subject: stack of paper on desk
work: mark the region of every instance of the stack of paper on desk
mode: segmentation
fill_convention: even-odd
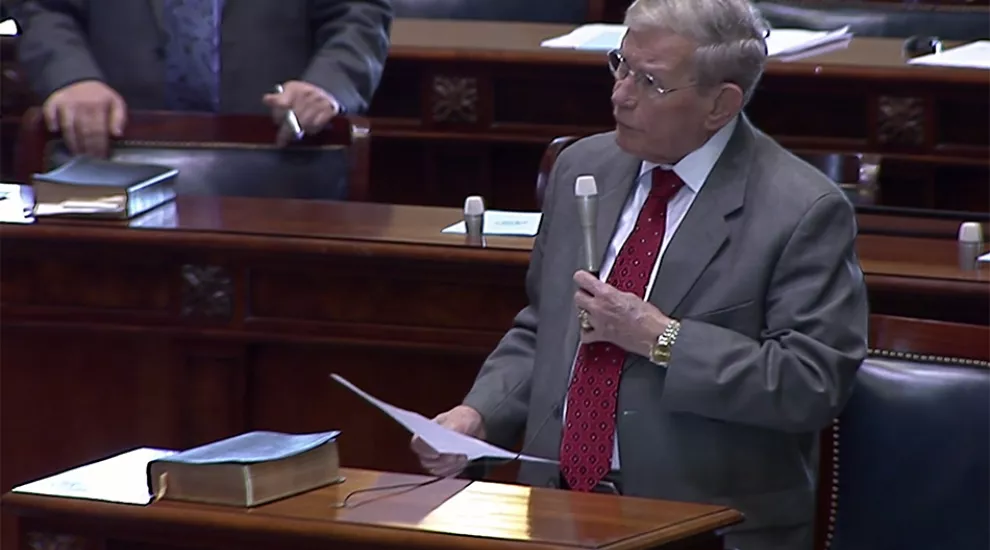
[[[146,505],[153,499],[147,484],[147,466],[151,461],[174,455],[177,451],[149,448],[139,448],[110,458],[75,468],[56,475],[13,488],[11,492],[104,501],[127,504]]]
[[[767,39],[768,56],[791,56],[807,50],[814,50],[830,44],[850,39],[853,35],[848,31],[850,27],[846,26],[832,31],[817,31],[797,29],[772,29]],[[619,47],[627,28],[622,25],[596,23],[582,26],[565,35],[543,41],[540,46],[552,48],[562,48],[595,51],[605,51]]]
[[[934,66],[990,69],[990,40],[981,40],[939,52],[910,59],[909,64]]]

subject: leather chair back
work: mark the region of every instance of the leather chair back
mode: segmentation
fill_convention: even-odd
[[[833,432],[832,472],[831,538],[827,550],[898,550],[910,548],[990,548],[990,363],[898,354],[891,354],[892,359],[881,356],[869,358],[860,369],[857,385]]]
[[[324,132],[283,148],[274,145],[277,128],[268,116],[248,115],[209,115],[184,113],[135,111],[129,113],[125,136],[112,144],[111,159],[165,165],[179,169],[176,191],[180,195],[198,195],[351,200],[368,200],[368,124],[361,118],[336,117]],[[18,147],[18,178],[29,183],[31,174],[52,169],[72,158],[60,136],[48,134],[39,110],[33,108],[24,115]]]
[[[870,316],[870,356],[859,371],[856,386],[840,417],[821,435],[816,550],[891,550],[941,548],[990,548],[990,350],[990,327],[886,316]]]

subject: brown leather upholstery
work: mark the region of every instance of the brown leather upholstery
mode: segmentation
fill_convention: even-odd
[[[190,113],[131,111],[124,137],[113,143],[111,159],[162,164],[179,169],[177,192],[181,195],[222,195],[324,199],[368,200],[369,192],[369,133],[367,121],[359,117],[335,117],[324,132],[283,148],[274,145],[277,129],[269,117],[253,115],[217,115]],[[23,116],[17,148],[15,175],[20,181],[29,182],[31,174],[46,171],[66,161],[70,156],[60,136],[47,131],[40,108],[34,107]]]

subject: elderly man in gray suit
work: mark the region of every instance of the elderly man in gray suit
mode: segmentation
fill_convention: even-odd
[[[72,152],[106,155],[109,136],[121,136],[126,124],[127,108],[240,113],[270,113],[280,122],[288,109],[294,110],[304,131],[317,133],[337,112],[360,112],[367,107],[380,79],[388,49],[392,10],[387,0],[25,0],[10,8],[21,29],[19,60],[34,92],[45,99],[43,109],[50,130],[61,130]],[[283,84],[283,93],[272,93],[275,84]]]
[[[867,348],[868,297],[855,249],[855,211],[835,184],[753,127],[741,113],[766,64],[765,25],[746,0],[636,0],[626,12],[627,35],[607,59],[616,78],[612,94],[616,131],[580,140],[561,153],[551,175],[527,279],[528,303],[482,368],[462,404],[436,417],[437,423],[506,447],[524,440],[524,452],[560,460],[560,466],[526,463],[520,468],[520,482],[585,491],[616,489],[626,495],[723,504],[741,510],[747,519],[726,536],[728,546],[745,550],[810,550],[815,502],[816,439],[844,406]],[[593,175],[599,184],[598,246],[604,251],[600,278],[581,270],[581,234],[573,185],[580,175]],[[412,443],[425,469],[437,474],[455,474],[465,466],[462,456],[438,455],[416,438]]]

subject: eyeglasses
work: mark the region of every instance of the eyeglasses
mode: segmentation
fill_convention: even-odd
[[[613,49],[608,52],[607,57],[609,68],[611,72],[616,80],[622,80],[631,75],[637,88],[642,93],[654,93],[661,97],[672,92],[696,86],[696,84],[689,84],[684,86],[669,88],[660,87],[653,76],[644,72],[631,70],[627,61],[618,49]]]

